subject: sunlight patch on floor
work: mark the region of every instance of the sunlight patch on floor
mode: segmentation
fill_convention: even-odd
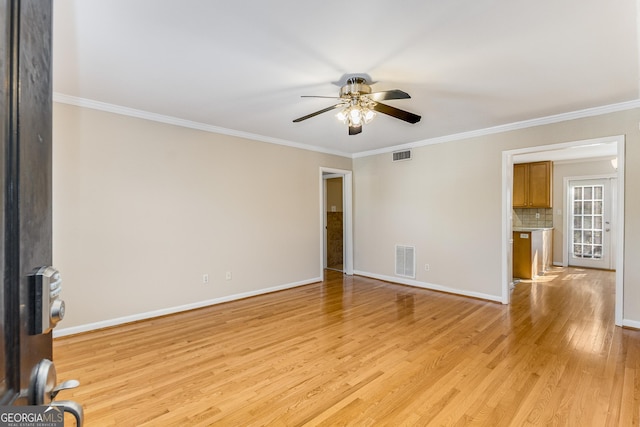
[[[536,278],[532,279],[521,279],[520,282],[525,283],[543,283],[550,282],[557,278],[559,276],[557,275],[547,274],[543,276],[537,276]]]

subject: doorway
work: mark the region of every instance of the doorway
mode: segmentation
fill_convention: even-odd
[[[325,263],[326,269],[343,272],[344,268],[344,220],[343,197],[343,176],[326,175],[324,180],[325,184],[326,199],[325,208],[325,226],[326,256]]]
[[[616,179],[610,184],[615,185],[614,197],[615,215],[611,222],[616,225],[611,230],[611,250],[615,260],[613,267],[615,271],[615,324],[623,327],[624,251],[624,199],[625,135],[616,135],[608,137],[554,144],[503,151],[502,172],[502,257],[502,296],[501,300],[503,304],[510,304],[512,281],[512,253],[513,236],[512,229],[513,209],[512,205],[513,171],[514,158],[529,161],[582,159],[599,157],[596,153],[604,147],[612,149],[611,155],[617,160]],[[561,237],[564,243],[568,239],[565,232]],[[562,211],[562,207],[553,207],[558,215],[557,208]],[[563,259],[568,252],[567,248],[563,253]],[[566,219],[568,210],[564,209]]]
[[[352,225],[352,171],[320,167],[320,235],[321,249],[320,253],[321,257],[320,263],[321,273],[326,269],[340,271],[348,275],[353,275],[353,248]]]
[[[612,245],[612,238],[615,234],[615,201],[616,178],[586,179],[567,179],[566,200],[567,222],[566,231],[568,229],[565,249],[566,253],[567,265],[572,266],[611,270],[615,270],[615,258],[611,249]]]

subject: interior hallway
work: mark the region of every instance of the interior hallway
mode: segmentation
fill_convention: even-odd
[[[84,404],[87,426],[328,425],[592,425],[605,426],[638,425],[640,421],[640,331],[614,327],[614,272],[556,267],[541,280],[516,285],[509,306],[327,271],[325,282],[155,319],[54,340],[54,355],[60,379],[79,378],[80,388],[61,392],[59,399],[73,399]]]

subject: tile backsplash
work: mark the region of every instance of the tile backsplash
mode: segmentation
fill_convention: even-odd
[[[543,228],[548,228],[553,227],[553,208],[513,208],[513,214],[512,227],[530,227],[534,228],[538,227]]]

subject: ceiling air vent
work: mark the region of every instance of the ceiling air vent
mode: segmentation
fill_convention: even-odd
[[[399,276],[411,278],[415,278],[415,247],[411,246],[406,246],[396,245],[395,274]]]
[[[404,150],[402,151],[397,151],[392,153],[393,155],[393,160],[394,162],[398,161],[411,160],[411,150]]]

